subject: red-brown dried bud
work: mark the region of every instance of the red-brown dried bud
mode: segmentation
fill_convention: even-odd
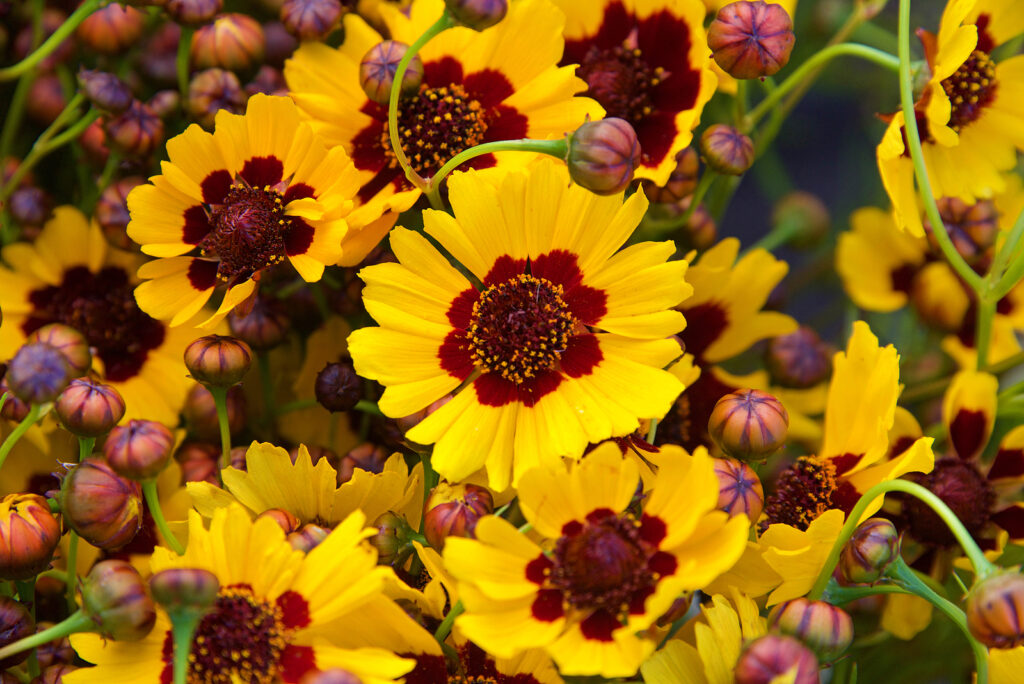
[[[22,186],[11,193],[8,203],[8,208],[15,222],[24,227],[40,227],[51,217],[54,206],[53,198],[44,189],[34,186]]]
[[[233,447],[229,453],[229,466],[238,470],[247,471],[247,455],[248,447],[244,446],[236,446],[238,447]]]
[[[110,151],[106,144],[107,137],[100,119],[88,126],[78,139],[78,143],[86,154],[89,161],[97,165],[101,165],[105,164],[109,157]]]
[[[142,520],[141,488],[139,484],[116,473],[103,457],[91,456],[71,468],[63,483],[61,491],[61,507],[66,523],[88,542],[104,550],[117,550],[132,540],[140,529]]]
[[[53,323],[40,327],[27,337],[27,343],[44,343],[58,350],[65,358],[72,372],[74,377],[80,377],[90,370],[92,363],[92,357],[88,341],[78,330],[69,326],[57,323]]]
[[[119,114],[127,110],[133,102],[133,95],[128,85],[114,74],[95,70],[81,69],[78,74],[78,80],[82,94],[98,109],[114,114]]]
[[[795,637],[811,649],[822,662],[831,662],[844,653],[852,642],[854,636],[852,619],[845,611],[824,601],[814,601],[804,598],[796,598],[777,605],[769,615],[769,625],[782,633]]]
[[[300,680],[299,684],[362,684],[362,680],[350,672],[346,670],[338,668],[333,668],[328,670],[309,672]]]
[[[5,377],[0,382],[0,396],[7,392],[7,398],[0,410],[0,416],[9,421],[17,423],[24,419],[28,414],[30,408],[29,404],[20,399],[11,392]],[[6,377],[6,363],[5,366],[5,375]]]
[[[47,567],[61,536],[60,525],[50,511],[47,501],[39,495],[15,493],[6,495],[0,502],[0,579],[21,580],[33,577]]]
[[[252,361],[252,351],[246,343],[230,336],[210,335],[195,340],[186,349],[184,353],[185,364],[193,378],[200,382],[217,387],[229,387],[238,383],[249,369]]]
[[[164,469],[170,460],[175,438],[168,428],[158,422],[147,420],[131,420],[125,425],[113,429],[104,444],[103,450],[110,467],[121,476],[140,482],[153,479]]]
[[[783,635],[767,634],[750,643],[741,654],[736,664],[734,675],[736,684],[769,684],[777,677],[788,673],[795,668],[795,678],[792,684],[819,684],[818,662],[812,651],[793,637]]]
[[[320,544],[329,535],[331,530],[314,524],[308,523],[297,530],[287,535],[287,540],[293,548],[307,553]]]
[[[79,378],[72,381],[55,401],[55,411],[62,425],[72,433],[79,437],[94,438],[105,434],[115,427],[124,415],[126,409],[124,400],[115,388],[86,378]]]
[[[425,512],[423,532],[431,546],[439,551],[444,547],[446,538],[452,536],[472,538],[476,524],[480,518],[492,514],[494,510],[493,496],[489,490],[481,486],[470,484],[450,485],[441,481],[433,490],[424,508]]]
[[[145,43],[138,58],[140,70],[147,80],[155,85],[173,86],[177,82],[177,72],[176,59],[181,30],[176,23],[166,22],[156,29],[152,36]]]
[[[186,107],[190,116],[202,126],[209,129],[214,128],[216,112],[223,110],[237,114],[243,111],[246,100],[246,95],[238,78],[234,73],[221,69],[207,69],[194,75],[190,82]]]
[[[331,412],[339,412],[351,410],[363,396],[363,383],[361,379],[356,373],[350,360],[343,360],[336,363],[328,363],[317,375],[314,387],[316,399],[324,408]]]
[[[40,668],[45,669],[53,665],[72,664],[77,656],[67,637],[63,637],[37,647],[36,653]],[[42,631],[54,625],[49,622],[39,622],[36,626],[37,631]],[[61,591],[57,595],[63,598],[65,594]],[[63,583],[58,583],[62,591]],[[36,592],[39,593],[38,583]]]
[[[191,442],[182,445],[177,451],[174,456],[182,471],[182,482],[207,482],[219,486],[220,482],[219,477],[220,469],[219,464],[220,450],[212,445],[195,442]]]
[[[701,154],[709,167],[719,173],[738,176],[746,172],[754,161],[755,153],[752,139],[730,126],[722,124],[715,124],[708,127],[701,136],[700,143]]]
[[[860,524],[842,551],[839,564],[840,575],[846,582],[868,584],[878,581],[890,565],[900,554],[900,535],[891,521],[881,518],[872,518]]]
[[[275,347],[283,341],[290,329],[290,322],[285,314],[281,305],[275,300],[257,296],[253,301],[252,307],[245,313],[241,313],[238,308],[229,313],[227,319],[232,334],[246,343],[254,350],[267,350]]]
[[[343,12],[343,7],[340,0],[285,0],[280,10],[280,20],[289,33],[302,41],[313,40],[321,40],[337,27]]]
[[[70,58],[74,50],[74,41],[72,37],[68,37],[60,43],[58,47],[46,57],[41,60],[35,68],[42,72],[50,72]],[[15,59],[20,61],[27,57],[34,49],[35,43],[34,37],[35,28],[31,25],[27,25],[18,32],[13,43]],[[43,10],[41,20],[42,38],[44,42],[63,25],[67,19],[67,14],[57,9],[48,8]]]
[[[775,205],[772,216],[773,229],[786,231],[789,236],[788,244],[798,248],[811,248],[819,245],[828,233],[831,220],[827,207],[819,198],[810,193],[802,191],[793,191],[782,197]]]
[[[199,26],[212,21],[222,9],[223,0],[167,0],[163,8],[175,22],[186,25]]]
[[[646,197],[653,203],[671,203],[678,202],[692,194],[696,188],[698,182],[699,156],[696,150],[691,147],[686,147],[678,152],[675,157],[677,163],[665,185],[659,187],[649,180],[645,179],[641,182]]]
[[[779,5],[766,3],[759,0],[754,2],[742,1],[732,3],[721,8],[708,28],[707,40],[715,61],[725,72],[738,79],[762,78],[775,74],[788,62],[795,40],[790,15]]]
[[[571,181],[599,195],[613,195],[623,192],[632,180],[634,172],[640,161],[640,146],[633,128],[627,121],[617,118],[607,118],[600,121],[588,121],[569,135],[567,161]]]
[[[958,198],[943,197],[936,200],[938,209],[945,228],[957,252],[971,265],[983,265],[999,234],[998,220],[999,213],[992,200],[983,200],[970,204]],[[923,223],[929,244],[935,254],[941,255],[941,251],[929,218],[923,217]]]
[[[410,46],[398,41],[386,40],[372,47],[363,57],[360,63],[359,77],[362,89],[370,100],[383,106],[388,105],[397,66]],[[401,95],[410,95],[416,93],[422,82],[424,70],[423,63],[418,55],[411,59],[402,78]]]
[[[56,75],[47,73],[37,77],[30,87],[25,107],[30,118],[42,125],[50,125],[64,109],[67,103],[62,84]]]
[[[264,63],[278,69],[282,69],[286,60],[291,57],[298,45],[297,41],[288,31],[280,21],[271,21],[263,24],[263,28],[266,46],[265,51]]]
[[[914,473],[907,478],[927,488],[947,505],[972,535],[978,535],[989,523],[996,498],[992,485],[973,462],[954,457],[946,457],[936,461],[931,472],[927,474]],[[947,524],[931,507],[915,497],[907,497],[903,504],[903,516],[907,523],[906,531],[917,541],[936,546],[950,546],[957,543]]]
[[[265,518],[273,520],[284,532],[287,535],[298,530],[301,524],[300,520],[292,513],[283,509],[275,508],[264,511],[257,516],[257,520]]]
[[[144,28],[145,14],[134,8],[120,3],[113,3],[97,10],[82,22],[76,32],[77,38],[92,51],[110,55],[116,54],[134,45],[141,35]]]
[[[178,91],[169,89],[165,89],[157,92],[151,97],[147,103],[150,108],[159,116],[163,119],[167,119],[178,111],[180,107],[180,95]]]
[[[31,613],[27,608],[14,598],[0,595],[0,647],[4,647],[35,633],[36,625]],[[26,660],[30,654],[30,650],[26,650],[18,654],[0,660],[0,670],[6,670]]]
[[[482,31],[497,24],[506,16],[508,8],[508,0],[445,0],[447,13],[454,19],[457,24],[478,31]]]
[[[250,70],[262,61],[264,51],[265,40],[261,24],[255,19],[247,15],[236,13],[229,13],[219,16],[213,23],[200,27],[193,37],[191,48],[191,58],[193,66],[198,69],[221,68],[237,72]]]
[[[757,460],[765,458],[784,445],[788,432],[788,414],[784,406],[773,396],[760,390],[740,389],[719,399],[709,419],[708,430],[717,445],[727,454],[741,460]]]
[[[352,477],[354,470],[358,468],[374,474],[382,473],[384,465],[390,455],[389,451],[383,447],[366,442],[350,450],[346,456],[342,458],[339,464],[337,480],[339,485],[349,481]]]
[[[126,198],[129,192],[136,187],[145,183],[145,179],[137,176],[130,176],[116,181],[106,188],[101,195],[94,211],[94,216],[102,229],[108,241],[113,245],[121,249],[131,249],[135,243],[126,235],[126,229],[130,219]]]
[[[202,610],[213,605],[218,595],[220,587],[217,575],[207,570],[196,568],[173,568],[155,573],[149,580],[149,587],[153,600],[170,613],[193,610]]]
[[[201,440],[219,441],[219,424],[214,397],[206,387],[196,383],[188,393],[183,411],[186,423],[193,434]],[[241,386],[229,387],[225,398],[229,431],[232,436],[236,435],[244,428],[246,420],[246,400]]]
[[[5,379],[13,395],[29,404],[40,404],[54,401],[68,384],[73,375],[64,354],[46,343],[30,343],[21,347],[9,363]]]
[[[164,125],[162,119],[147,105],[135,99],[125,112],[107,121],[104,126],[108,145],[126,156],[134,158],[146,157],[164,141]]]
[[[831,350],[810,327],[801,326],[796,332],[772,338],[767,346],[765,356],[766,365],[773,380],[781,386],[803,389],[809,388],[823,382],[828,376],[831,369]]]
[[[967,595],[965,609],[968,627],[973,637],[983,644],[991,648],[1008,649],[1024,644],[1024,576],[1018,570],[1002,572],[976,582]]]
[[[156,617],[155,604],[148,592],[145,583],[137,570],[128,563],[120,560],[105,560],[95,564],[81,584],[82,611],[96,623],[98,632],[104,637],[121,641],[138,641],[147,636],[154,626]]]
[[[764,503],[764,493],[762,484],[754,470],[741,461],[730,458],[715,458],[713,464],[720,485],[717,507],[727,513],[731,517],[744,513],[752,523],[757,521],[763,509]]]
[[[373,527],[378,531],[367,540],[378,552],[378,564],[385,565],[390,563],[407,542],[406,536],[409,526],[402,518],[390,511],[381,514],[373,523]]]

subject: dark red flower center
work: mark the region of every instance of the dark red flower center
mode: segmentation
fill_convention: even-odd
[[[199,244],[203,255],[213,254],[219,258],[217,277],[224,281],[231,281],[239,277],[243,279],[264,268],[282,262],[285,256],[285,231],[287,224],[282,195],[268,186],[262,188],[250,187],[242,182],[237,182],[231,186],[222,204],[212,207],[210,215],[210,223],[214,229]]]
[[[837,508],[833,501],[833,495],[837,490],[836,468],[830,461],[813,457],[801,457],[792,465],[784,470],[776,480],[776,492],[767,499],[764,509],[767,518],[761,528],[766,528],[772,524],[783,523],[804,531],[815,519],[829,509]]]
[[[926,475],[914,474],[913,479],[937,495],[956,515],[972,535],[977,536],[990,520],[995,500],[995,493],[991,485],[974,464],[957,458],[945,458],[936,462],[933,471]],[[945,522],[929,507],[915,497],[907,497],[904,506],[904,513],[908,521],[910,533],[921,542],[938,546],[951,546],[957,543]]]
[[[23,332],[28,334],[45,325],[56,322],[75,328],[84,336],[104,365],[105,376],[108,381],[120,382],[137,375],[146,360],[148,353],[162,344],[165,334],[164,326],[140,310],[134,296],[134,288],[124,268],[109,266],[94,274],[87,267],[79,266],[66,271],[60,284],[35,290],[28,295],[33,310],[23,323]]]
[[[624,119],[635,125],[652,112],[651,90],[667,76],[662,67],[652,68],[643,57],[641,49],[630,46],[628,40],[620,45],[605,50],[593,45],[586,54],[577,70],[577,75],[588,83],[589,88],[586,94],[599,102],[606,110],[608,117],[616,117]]]
[[[992,200],[983,200],[970,204],[958,198],[945,197],[937,199],[937,204],[944,226],[958,252],[972,265],[976,265],[994,243],[999,231],[998,224],[998,213]],[[929,240],[936,254],[942,254],[932,232],[932,227],[926,216],[922,218]]]
[[[525,274],[521,274],[511,279],[491,286],[482,292],[474,305],[471,322],[467,332],[473,360],[485,373],[496,372],[509,381],[518,384],[535,377],[542,371],[555,368],[567,346],[576,321],[562,297],[563,288],[546,279]]]
[[[943,80],[941,84],[951,103],[952,108],[948,126],[958,132],[965,126],[977,120],[984,110],[994,99],[997,89],[995,64],[988,54],[976,49],[953,75]]]

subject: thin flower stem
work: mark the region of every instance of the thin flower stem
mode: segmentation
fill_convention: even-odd
[[[27,174],[30,169],[22,169],[35,149],[47,146],[53,137],[62,129],[66,122],[74,117],[85,100],[84,95],[80,92],[75,94],[34,143],[29,153],[3,186],[1,196],[6,198]]]
[[[21,76],[16,86],[9,105],[2,132],[0,136],[0,159],[6,159],[8,155],[15,134],[20,127],[28,94],[36,77],[35,72],[30,72]]]
[[[230,465],[231,440],[226,401],[227,388],[217,387],[211,385],[206,387],[211,393],[214,398],[218,419],[222,450],[221,465],[221,469],[226,468]]]
[[[443,643],[451,631],[453,625],[456,618],[464,612],[464,606],[460,600],[453,606],[435,632],[434,637],[439,643]]]
[[[0,394],[0,410],[1,412],[8,398],[9,394],[8,392],[4,392],[3,394]]]
[[[770,252],[775,249],[786,244],[799,234],[804,225],[802,221],[798,219],[792,219],[790,220],[781,222],[759,240],[750,246],[745,252],[748,252],[755,249],[762,249]]]
[[[187,684],[189,660],[194,635],[204,615],[204,611],[178,611],[171,616],[172,625],[173,657],[173,684]]]
[[[994,258],[989,272],[998,280],[996,288],[1002,285],[1002,280],[1006,267],[1014,253],[1018,251],[1024,234],[1024,209],[1022,209],[1008,235]],[[1024,258],[1019,257],[1015,265],[1024,263]]]
[[[704,172],[699,179],[698,184],[692,196],[690,197],[689,204],[681,216],[670,223],[675,228],[679,228],[685,226],[699,205],[719,174],[709,168],[705,168]]]
[[[23,419],[8,436],[0,447],[0,469],[2,469],[3,465],[14,446],[30,427],[49,411],[50,405],[31,404],[29,411]]]
[[[54,51],[64,40],[70,36],[85,19],[104,4],[108,0],[85,0],[64,22],[55,32],[34,51],[20,62],[0,70],[0,81],[12,80],[33,68]]]
[[[863,587],[854,587],[834,586],[829,588],[829,601],[835,605],[840,605],[863,598],[880,594],[910,594],[914,593],[898,585],[892,584],[878,584],[878,585]]]
[[[91,455],[95,444],[96,439],[91,437],[78,437],[79,447],[79,462],[83,461]]]
[[[385,417],[383,413],[379,408],[377,404],[368,400],[359,400],[353,408],[354,410],[371,415],[381,417]]]
[[[180,94],[182,109],[187,106],[189,91],[190,59],[190,54],[192,41],[195,30],[193,27],[186,26],[182,26],[178,46],[176,58],[176,69],[177,81]]]
[[[80,609],[61,622],[51,627],[0,648],[0,660],[1,660],[47,643],[54,640],[63,638],[72,634],[94,630],[96,626],[95,622],[83,612]]]
[[[158,492],[155,480],[149,480],[142,483],[142,489],[144,497],[158,531],[165,542],[177,555],[181,556],[185,554],[185,549],[178,540],[168,525],[159,502]]]
[[[37,614],[35,596],[36,577],[31,579],[15,581],[18,596],[21,602],[26,605],[33,621],[36,619]],[[31,649],[26,665],[26,669],[31,677],[38,677],[40,673],[40,668],[36,649]]]

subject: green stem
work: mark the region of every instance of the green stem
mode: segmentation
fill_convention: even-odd
[[[31,579],[15,582],[19,599],[24,604],[26,604],[33,621],[36,619],[37,614],[35,596],[36,577]],[[40,673],[39,663],[36,649],[31,649],[26,665],[26,669],[31,677],[38,677]]]
[[[384,417],[384,415],[376,403],[368,400],[359,400],[352,409],[360,412],[375,416]]]
[[[79,447],[79,462],[81,462],[91,455],[95,444],[96,439],[91,437],[78,437]]]
[[[835,605],[840,605],[863,598],[880,594],[910,594],[912,593],[900,586],[892,584],[882,584],[864,587],[857,586],[847,587],[836,584],[830,584],[828,590],[828,596],[829,602]]]
[[[994,258],[989,272],[995,274],[995,278],[1002,279],[1007,264],[1020,245],[1023,237],[1024,239],[1024,209],[1018,215],[1013,226],[999,250]],[[1018,260],[1018,263],[1023,260]]]
[[[104,4],[108,0],[85,0],[52,35],[33,52],[20,62],[0,70],[0,81],[6,81],[11,80],[30,70],[53,52],[64,40],[70,36],[85,19]]]
[[[181,100],[181,107],[185,108],[187,105],[189,94],[190,56],[191,46],[195,28],[187,26],[182,26],[178,45],[178,49],[176,57],[176,70],[178,86]]]
[[[189,657],[194,636],[197,629],[206,611],[189,611],[181,610],[170,614],[172,624],[173,654],[173,684],[186,684],[189,666]]]
[[[681,216],[671,222],[674,228],[679,228],[685,226],[698,206],[699,206],[707,192],[719,174],[709,168],[705,168],[704,172],[700,178],[694,192],[689,199],[689,204]]]
[[[988,297],[982,297],[977,306],[977,317],[975,341],[976,345],[976,370],[983,370],[987,365],[993,322],[996,306],[996,301]]]
[[[775,249],[786,244],[799,234],[805,223],[799,219],[792,219],[790,220],[781,222],[759,240],[753,244],[745,251],[748,252],[755,249],[762,249],[770,252]]]
[[[9,394],[8,392],[4,392],[3,394],[0,394],[0,410],[1,412],[8,398]]]
[[[222,452],[221,463],[221,469],[226,468],[230,465],[231,440],[226,401],[227,393],[227,388],[219,387],[208,385],[207,388],[211,393],[214,399],[217,413],[220,432]]]
[[[15,133],[19,130],[23,116],[26,99],[36,76],[33,71],[25,74],[19,79],[9,105],[2,132],[0,136],[0,159],[4,159],[8,156]]]
[[[66,565],[66,577],[65,581],[66,595],[66,600],[69,611],[72,612],[77,609],[76,593],[78,577],[77,570],[77,553],[79,538],[78,534],[73,530],[69,530],[68,551]]]
[[[273,426],[276,413],[274,390],[274,385],[271,373],[269,356],[269,352],[262,352],[257,355],[257,360],[261,384],[264,416],[264,422],[267,428],[273,430]]]
[[[177,555],[181,556],[185,554],[185,549],[178,540],[168,525],[159,502],[156,480],[149,480],[142,483],[142,489],[144,497],[158,531],[165,542]]]
[[[80,632],[92,631],[96,626],[95,622],[80,609],[61,622],[49,628],[12,643],[0,649],[0,660],[4,659],[55,640]]]
[[[43,405],[37,404],[30,405],[29,411],[23,419],[8,436],[0,447],[0,467],[1,469],[10,452],[19,440],[31,426],[37,422],[40,418],[48,412],[51,405],[44,405],[47,407],[44,412]]]
[[[464,606],[460,600],[453,606],[435,632],[434,637],[439,643],[443,643],[449,634],[456,618],[464,612]]]

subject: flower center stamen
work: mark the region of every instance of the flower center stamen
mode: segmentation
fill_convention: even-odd
[[[978,119],[985,107],[989,105],[995,97],[997,88],[995,64],[988,54],[976,49],[953,75],[943,80],[941,84],[951,103],[952,108],[948,125],[956,132]]]
[[[598,101],[606,110],[606,116],[622,118],[635,125],[651,113],[653,106],[650,91],[668,76],[662,67],[652,68],[643,57],[640,49],[629,45],[628,40],[621,45],[608,49],[593,47],[586,53],[576,75],[588,83],[589,89],[585,94]]]
[[[224,281],[230,281],[239,277],[243,279],[264,268],[282,262],[285,257],[285,232],[287,225],[282,195],[268,186],[261,189],[252,188],[241,182],[235,182],[229,191],[223,203],[211,209],[210,222],[214,229],[199,245],[202,254],[215,254],[220,260],[217,277]]]
[[[973,464],[954,457],[947,457],[936,462],[931,473],[926,475],[914,474],[911,478],[934,493],[953,511],[972,535],[978,535],[990,520],[996,496],[992,486]],[[951,546],[958,543],[945,522],[929,507],[913,497],[907,497],[904,509],[909,525],[910,532],[918,541],[938,546]]]
[[[768,498],[764,509],[767,519],[762,525],[763,529],[772,524],[783,523],[801,530],[806,530],[810,523],[826,511],[835,507],[832,497],[837,488],[836,471],[835,467],[831,462],[813,457],[803,456],[779,475],[776,485],[776,492]]]

